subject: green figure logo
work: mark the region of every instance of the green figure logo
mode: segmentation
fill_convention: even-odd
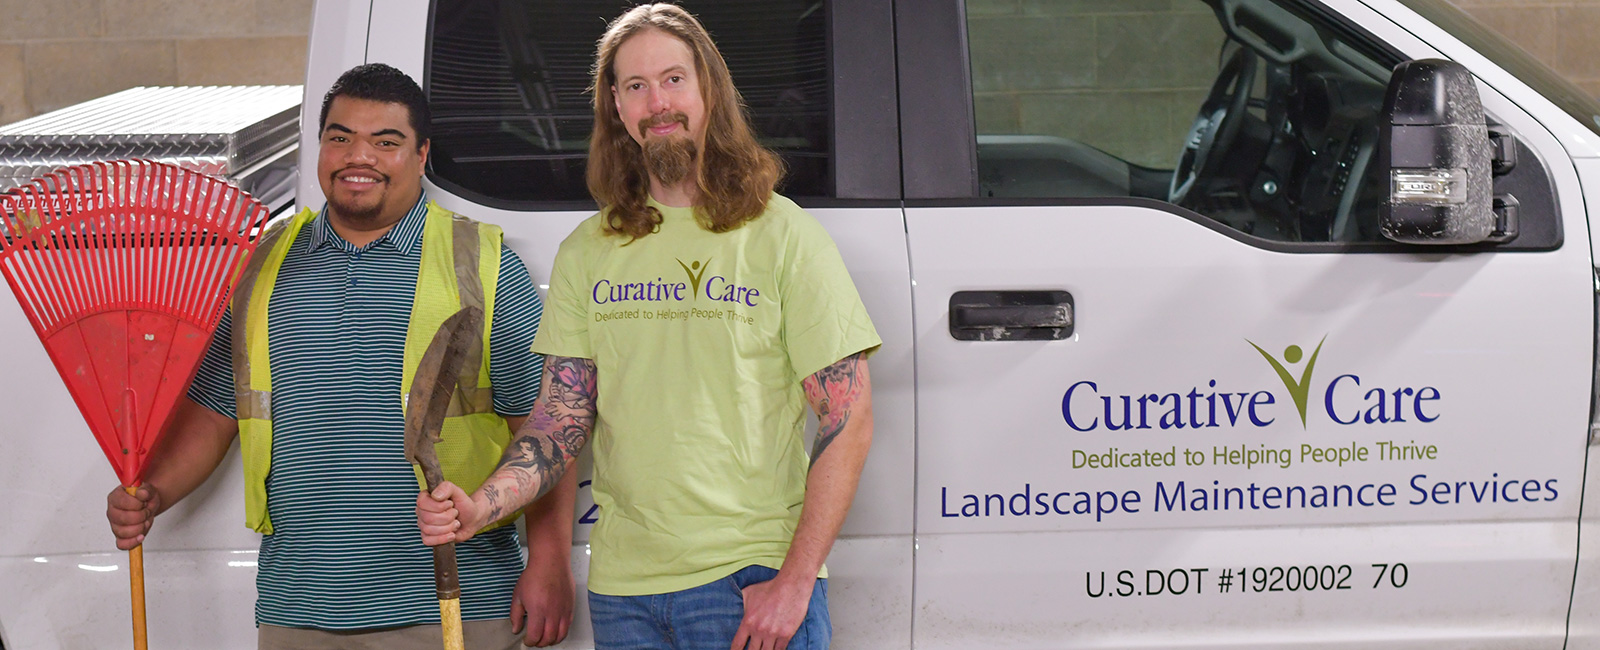
[[[1326,334],[1308,359],[1298,382],[1289,374],[1284,365],[1259,346],[1246,339],[1272,366],[1284,384],[1296,406],[1301,419],[1303,428],[1307,427],[1306,408],[1311,375],[1321,347],[1326,338]],[[1302,357],[1302,349],[1296,345],[1290,345],[1283,353],[1284,361],[1291,365],[1299,362]]]
[[[694,261],[688,265],[684,264],[681,260],[676,260],[683,269],[690,280],[693,291],[694,300],[698,300],[698,294],[702,277],[706,269],[709,265],[710,258],[703,263],[698,261]]]

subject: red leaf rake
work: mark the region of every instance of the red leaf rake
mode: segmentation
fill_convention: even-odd
[[[268,215],[267,209],[243,191],[221,180],[165,163],[138,160],[94,163],[61,169],[0,196],[0,269],[124,488],[131,493],[141,482],[153,447],[195,373]],[[146,648],[142,547],[129,550],[135,649]]]

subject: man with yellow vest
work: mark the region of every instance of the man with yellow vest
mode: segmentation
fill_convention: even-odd
[[[413,507],[420,480],[403,453],[404,402],[417,366],[439,323],[463,306],[478,305],[487,315],[483,348],[473,354],[437,448],[447,479],[476,487],[494,470],[512,432],[523,424],[538,392],[543,358],[529,351],[543,309],[528,272],[496,228],[455,215],[426,200],[421,184],[430,144],[427,100],[414,80],[390,66],[369,63],[344,73],[322,102],[317,175],[328,206],[319,213],[307,209],[268,228],[189,392],[165,434],[143,487],[134,496],[114,489],[108,497],[108,518],[120,549],[141,543],[157,515],[205,482],[237,436],[243,455],[247,525],[263,534],[258,566],[256,615],[259,648],[437,648],[440,637],[431,554],[418,537]],[[529,508],[526,558],[511,517],[458,549],[464,629],[469,649],[551,645],[565,638],[574,601],[569,562],[574,478]]]

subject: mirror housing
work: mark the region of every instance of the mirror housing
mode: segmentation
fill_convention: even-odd
[[[1484,112],[1472,74],[1461,64],[1434,58],[1404,62],[1395,67],[1387,90],[1380,127],[1378,165],[1390,191],[1381,209],[1380,224],[1383,235],[1393,241],[1414,244],[1472,244],[1489,239],[1497,223],[1493,208],[1491,146]]]

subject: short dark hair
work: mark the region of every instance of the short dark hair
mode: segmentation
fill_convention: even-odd
[[[416,146],[420,147],[430,139],[430,115],[425,94],[414,80],[403,72],[389,65],[381,63],[369,63],[352,68],[341,75],[327,92],[322,103],[319,121],[319,133],[326,128],[329,109],[333,100],[341,96],[385,103],[401,104],[408,109],[410,125],[417,136]]]

